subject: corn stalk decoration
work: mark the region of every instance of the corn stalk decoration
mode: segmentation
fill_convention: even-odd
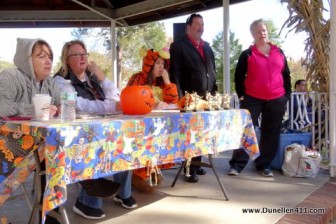
[[[280,31],[281,32],[284,27],[290,28],[288,32],[295,31],[295,33],[301,32],[305,32],[309,35],[305,42],[305,48],[306,56],[302,63],[302,64],[307,70],[307,74],[306,79],[313,91],[329,93],[329,76],[330,72],[329,67],[329,53],[330,49],[329,45],[330,41],[329,40],[330,20],[325,20],[323,17],[323,12],[327,10],[324,8],[322,0],[280,0],[281,3],[288,3],[289,18],[285,22]],[[328,1],[329,5],[330,9],[330,2]]]

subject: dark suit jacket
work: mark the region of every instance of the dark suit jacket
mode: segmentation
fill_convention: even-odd
[[[170,77],[172,82],[176,84],[180,98],[184,95],[186,91],[190,93],[195,92],[199,95],[205,97],[207,91],[213,94],[217,91],[216,78],[215,63],[214,54],[209,44],[210,43],[205,42],[203,47],[206,60],[205,62],[197,50],[185,35],[183,38],[172,43],[170,47]]]

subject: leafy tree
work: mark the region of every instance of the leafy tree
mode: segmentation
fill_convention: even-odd
[[[291,85],[293,88],[296,81],[296,80],[301,79],[306,79],[306,76],[307,72],[305,68],[302,64],[303,63],[303,59],[299,60],[294,60],[290,58],[288,60],[288,65],[290,69],[291,75]],[[310,87],[309,85],[308,87]]]
[[[109,56],[109,55],[98,53],[100,52],[90,52],[90,54],[88,60],[89,61],[94,61],[98,64],[100,68],[109,79],[111,79],[112,73],[112,67],[111,60]]]
[[[283,40],[281,40],[278,30],[275,26],[273,21],[271,20],[267,20],[265,21],[268,33],[268,35],[270,42],[276,45],[281,48],[281,46],[283,42]]]
[[[118,56],[118,72],[122,80],[121,81],[125,84],[129,78],[132,74],[141,70],[142,60],[138,52],[140,48],[148,49],[152,48],[158,50],[166,46],[167,46],[164,24],[159,22],[155,22],[129,27],[117,27],[117,40],[118,48],[117,46]],[[103,45],[105,49],[107,55],[110,56],[111,45],[110,34],[110,28],[104,28],[106,27],[98,29],[86,28],[75,29],[72,33],[72,35],[80,39],[86,36],[94,37],[96,41],[103,41]]]
[[[212,47],[215,55],[216,69],[217,75],[217,83],[219,92],[223,92],[223,79],[224,81],[223,72],[223,51],[224,47],[223,42],[223,31],[216,35],[213,41]],[[234,77],[235,67],[238,61],[238,59],[242,51],[242,46],[239,42],[239,39],[236,39],[234,33],[230,32],[229,43],[230,41],[230,92],[235,92],[234,81]],[[272,43],[277,45],[277,46],[281,47],[282,41],[274,24],[272,20],[266,20],[265,22],[268,29],[268,33],[269,39]]]
[[[54,62],[53,65],[51,73],[51,76],[53,76],[58,72],[61,67],[61,62],[59,61],[55,64]]]
[[[6,61],[0,61],[0,71],[1,71],[7,68],[15,67],[14,64]]]
[[[217,78],[216,76],[219,93],[223,92],[224,71],[223,58],[223,51],[224,47],[223,42],[223,31],[219,33],[218,33],[215,38],[214,37],[212,47],[214,52],[215,58],[216,68]],[[231,32],[230,33],[229,41],[230,43],[230,92],[234,92],[235,91],[234,84],[234,75],[235,67],[237,63],[240,53],[241,55],[242,49],[242,45],[240,44],[238,39],[235,39],[235,34]]]

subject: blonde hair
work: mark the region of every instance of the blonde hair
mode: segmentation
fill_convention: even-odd
[[[66,42],[63,47],[62,49],[61,58],[61,67],[59,71],[59,74],[60,72],[61,76],[66,77],[68,73],[69,67],[68,69],[67,59],[69,55],[69,50],[72,46],[77,44],[83,47],[83,49],[87,52],[86,46],[85,45],[83,41],[79,40],[71,40],[73,41]]]

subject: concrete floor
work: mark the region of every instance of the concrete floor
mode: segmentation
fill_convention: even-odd
[[[319,175],[315,179],[291,178],[285,176],[280,172],[274,171],[275,176],[272,178],[263,177],[256,173],[251,160],[248,166],[238,177],[226,176],[229,167],[228,161],[231,156],[231,152],[225,152],[214,158],[215,167],[226,189],[230,201],[225,201],[221,190],[211,169],[206,167],[207,175],[199,177],[199,183],[185,183],[182,174],[174,188],[170,187],[178,169],[167,170],[163,172],[164,176],[164,180],[157,188],[156,192],[151,194],[141,194],[137,192],[133,192],[133,196],[137,201],[139,207],[133,210],[125,209],[115,204],[112,199],[105,199],[103,209],[106,214],[106,218],[102,220],[87,220],[73,213],[71,208],[75,201],[79,189],[78,184],[68,185],[68,199],[65,205],[70,222],[83,224],[96,223],[105,224],[109,223],[122,224],[190,224],[218,224],[223,223],[228,224],[232,223],[237,224],[251,223],[266,224],[274,223],[286,214],[271,213],[257,214],[251,214],[243,213],[242,208],[261,209],[265,208],[272,209],[279,209],[282,207],[292,208],[296,206],[314,191],[324,185],[330,179],[328,170],[320,169]],[[30,211],[20,189],[16,192],[17,197],[13,197],[0,208],[0,217],[7,217],[9,223],[16,224],[22,224],[27,223]],[[27,190],[31,190],[31,177],[27,184]]]

